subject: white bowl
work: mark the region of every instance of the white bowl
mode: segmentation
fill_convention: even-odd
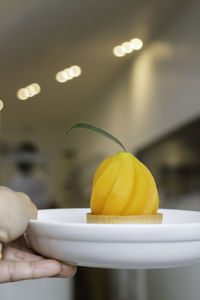
[[[158,211],[163,213],[163,224],[86,224],[86,213],[91,211],[88,209],[51,209],[49,210],[40,210],[38,220],[30,220],[27,232],[27,235],[33,249],[37,252],[47,257],[55,258],[64,262],[81,266],[111,268],[136,269],[145,268],[165,268],[181,266],[200,262],[200,212],[162,209]]]

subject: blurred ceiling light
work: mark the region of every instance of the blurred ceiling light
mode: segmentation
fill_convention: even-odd
[[[57,73],[55,77],[58,82],[62,83],[72,79],[75,77],[77,77],[81,75],[81,68],[78,66],[74,65],[69,68],[67,68]]]
[[[139,50],[143,47],[143,43],[141,39],[135,38],[131,40],[130,43],[133,50]]]
[[[66,80],[66,81],[71,80],[74,76],[73,77],[72,72],[69,71],[71,71],[69,67],[67,70],[66,68],[63,72],[62,70],[63,76]]]
[[[74,77],[77,77],[81,75],[81,68],[79,66],[75,65],[70,68],[72,72]]]
[[[26,88],[21,88],[23,89],[18,90],[17,95],[18,99],[23,100],[27,100],[28,98],[28,92]]]
[[[35,83],[31,84],[24,88],[19,89],[17,92],[17,98],[21,100],[27,100],[27,99],[36,95],[41,91],[41,88],[39,84]]]
[[[58,72],[56,75],[56,79],[58,82],[62,82],[61,83],[66,81],[64,77],[63,76],[63,72],[61,71],[62,72]]]
[[[122,44],[122,48],[125,53],[130,53],[134,50],[133,49],[130,42],[125,42]]]
[[[126,54],[133,52],[135,50],[139,50],[143,47],[143,43],[142,40],[138,39],[139,38],[135,38],[133,39],[125,42],[120,45],[117,46],[113,48],[113,54],[118,57],[121,57],[125,55]]]
[[[4,105],[3,101],[1,99],[0,101],[0,111],[3,109]]]
[[[114,46],[113,53],[114,55],[118,57],[121,57],[125,55],[125,53],[122,47],[123,46],[116,46],[115,48]]]
[[[31,85],[29,85],[26,89],[28,93],[28,97],[33,97],[35,94],[35,88]]]
[[[40,93],[41,89],[40,85],[36,83],[33,83],[32,86],[35,90],[35,95]]]

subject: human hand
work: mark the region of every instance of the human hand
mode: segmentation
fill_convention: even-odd
[[[64,264],[56,260],[52,259],[47,259],[34,253],[27,245],[25,239],[21,237],[15,241],[3,245],[2,254],[2,259],[0,262],[0,283],[6,282],[23,280],[28,279],[33,279],[47,277],[58,277],[62,278],[67,277],[72,277],[76,271],[76,267]],[[0,242],[0,251],[2,246]]]
[[[7,243],[16,239],[22,235],[25,231],[28,225],[29,219],[37,219],[37,210],[36,206],[32,203],[31,199],[25,194],[20,192],[16,192],[6,187],[0,186],[0,242]]]
[[[47,259],[34,253],[25,242],[25,239],[19,237],[23,235],[28,225],[29,219],[37,219],[37,209],[26,194],[14,191],[6,187],[0,186],[0,255],[2,256],[0,259],[0,282],[16,281],[26,279],[31,279],[54,276],[59,277],[70,277],[74,275],[76,271],[76,267],[72,266],[68,266],[54,259]]]

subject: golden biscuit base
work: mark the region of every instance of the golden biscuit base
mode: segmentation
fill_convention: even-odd
[[[151,215],[137,215],[125,216],[105,215],[95,215],[91,213],[87,213],[86,215],[87,223],[100,224],[160,224],[162,223],[162,219],[163,215],[164,214],[158,213]]]

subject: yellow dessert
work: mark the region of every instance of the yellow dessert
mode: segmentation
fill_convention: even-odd
[[[156,184],[153,177],[148,168],[129,152],[119,152],[103,161],[95,173],[90,204],[91,209],[91,213],[87,214],[87,222],[90,223],[162,223],[162,214],[157,213],[159,202],[159,198]]]
[[[95,173],[90,204],[91,212],[87,214],[87,223],[143,223],[147,224],[152,223],[162,223],[162,214],[158,213],[157,212],[159,205],[159,198],[156,184],[152,175],[148,168],[135,157],[131,153],[127,152],[125,148],[119,140],[102,129],[86,123],[77,123],[70,128],[67,133],[71,131],[74,128],[82,128],[91,130],[112,140],[122,147],[125,152],[119,152],[103,161]]]

